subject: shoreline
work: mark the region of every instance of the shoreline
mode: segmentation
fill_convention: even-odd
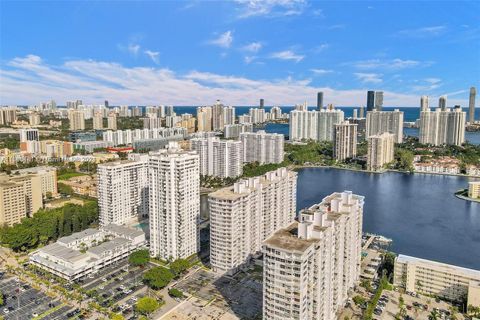
[[[461,189],[454,193],[455,197],[457,197],[459,199],[472,202],[480,203],[480,197],[479,199],[471,198],[467,196],[462,195],[461,193],[468,192],[468,189]]]

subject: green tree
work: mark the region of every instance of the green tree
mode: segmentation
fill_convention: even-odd
[[[174,260],[170,265],[170,269],[174,274],[177,277],[188,269],[190,265],[188,261],[188,260],[179,258],[181,259]]]
[[[124,320],[125,318],[121,315],[116,313],[112,313],[109,318],[111,320]]]
[[[159,304],[156,299],[155,299],[151,297],[143,297],[138,300],[135,306],[136,311],[142,314],[147,315],[155,311],[159,306]]]
[[[156,290],[161,289],[167,286],[174,277],[174,276],[171,271],[163,267],[156,267],[151,269],[145,273],[143,279],[144,283],[148,285],[151,288]]]
[[[138,250],[133,252],[130,254],[128,259],[129,263],[133,266],[145,266],[149,261],[150,256],[149,255],[149,251],[146,249],[141,249],[143,250]]]
[[[177,298],[181,298],[183,297],[183,293],[179,290],[175,288],[173,288],[168,291],[168,292],[170,296]]]

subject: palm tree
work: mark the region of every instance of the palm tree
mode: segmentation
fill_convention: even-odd
[[[435,310],[433,310],[428,317],[429,320],[437,320],[439,319],[439,315],[437,311]]]

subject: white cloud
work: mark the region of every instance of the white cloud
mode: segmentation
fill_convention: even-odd
[[[264,16],[272,18],[277,17],[300,15],[303,13],[306,6],[306,0],[236,0],[237,4],[239,4],[239,18],[246,18],[258,16]]]
[[[145,50],[144,53],[148,56],[149,56],[152,61],[157,64],[159,63],[159,54],[161,53],[149,50]]]
[[[314,74],[319,75],[323,75],[331,73],[333,73],[333,70],[321,69],[310,69]]]
[[[380,83],[383,81],[381,77],[382,77],[382,74],[372,73],[354,73],[354,74],[357,78],[359,80],[363,83]]]
[[[261,42],[253,42],[249,44],[244,46],[242,49],[246,51],[253,52],[253,53],[257,53],[262,47],[263,46]]]
[[[319,53],[324,51],[330,47],[331,46],[327,43],[322,43],[324,44],[321,44],[315,47],[313,50],[315,53]]]
[[[270,57],[275,59],[286,60],[292,60],[298,63],[298,62],[302,61],[305,57],[304,55],[296,54],[294,51],[290,50],[284,50],[286,51],[281,51],[273,53],[272,53]]]
[[[416,91],[429,91],[434,90],[438,88],[442,85],[442,80],[438,78],[426,78],[421,80],[420,79],[420,84],[418,85],[413,86],[413,90]]]
[[[276,80],[255,80],[243,77],[196,71],[180,74],[166,68],[154,67],[126,67],[117,63],[88,60],[69,60],[60,65],[50,65],[36,55],[27,55],[29,56],[16,58],[0,65],[0,105],[16,105],[33,104],[43,101],[54,99],[61,105],[73,98],[81,98],[87,103],[102,103],[106,98],[114,105],[128,104],[133,105],[163,104],[172,105],[203,105],[221,98],[231,105],[248,105],[254,103],[257,97],[267,97],[272,104],[291,105],[306,100],[313,106],[316,102],[316,92],[323,91],[327,102],[342,106],[357,106],[365,103],[365,89],[339,90],[328,87],[316,87],[307,79],[294,79],[290,77]],[[402,94],[384,90],[386,106],[418,106],[419,94]],[[450,103],[455,104],[466,105],[468,96],[463,100],[450,99]]]
[[[244,58],[244,62],[247,64],[249,64],[258,58],[255,56],[245,56]]]
[[[140,49],[140,45],[136,44],[130,44],[127,46],[127,50],[132,54],[136,56],[137,56]]]
[[[210,44],[218,46],[224,48],[230,48],[231,45],[233,41],[233,38],[232,31],[226,31],[218,36],[217,38],[210,41],[209,42]]]
[[[394,70],[398,70],[416,67],[425,67],[429,66],[434,63],[430,61],[420,61],[407,59],[407,60],[396,58],[397,59],[385,60],[377,59],[363,60],[357,61],[350,63],[346,63],[356,67],[354,68],[369,70],[373,69]]]
[[[397,34],[397,35],[407,37],[417,38],[432,37],[438,36],[446,32],[447,31],[447,27],[442,25],[437,25],[439,26],[432,26],[424,27],[413,29],[408,29],[400,30]]]

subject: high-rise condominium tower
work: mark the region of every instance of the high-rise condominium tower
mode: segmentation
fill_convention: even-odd
[[[85,117],[84,112],[85,111],[81,110],[70,109],[68,112],[68,117],[70,124],[70,130],[85,130]]]
[[[264,241],[263,250],[264,255],[263,312],[263,320],[305,319],[328,320],[336,319],[336,313],[347,301],[347,292],[357,284],[360,274],[362,226],[364,198],[346,191],[341,193],[334,193],[324,198],[322,202],[300,211],[297,221],[285,228],[280,229]]]
[[[432,111],[428,109],[420,113],[419,142],[424,144],[443,145],[441,144],[456,145],[461,145],[465,139],[465,131],[466,113],[460,107],[452,109],[447,109],[444,111],[438,108],[436,110]]]
[[[149,208],[150,230],[150,249],[151,255],[164,259],[171,259],[186,258],[199,251],[199,233],[197,227],[200,214],[200,187],[199,156],[194,152],[186,152],[181,150],[177,144],[171,142],[167,149],[150,154],[149,165]]]
[[[375,94],[375,101],[374,105],[376,110],[378,111],[382,111],[383,107],[383,91],[376,91]]]
[[[221,140],[217,137],[210,137],[208,138],[195,138],[190,140],[192,150],[196,151],[200,157],[200,175],[207,176],[213,176],[222,178],[231,177],[237,177],[243,174],[243,158],[242,141],[225,140]]]
[[[223,188],[209,195],[210,223],[210,259],[212,267],[215,271],[233,273],[241,266],[249,261],[251,257],[259,254],[262,242],[275,231],[293,222],[296,208],[296,189],[297,173],[281,168],[274,171],[269,172],[262,176],[241,180],[232,187]]]
[[[445,96],[440,96],[439,99],[439,103],[438,107],[443,111],[445,111],[447,107],[447,96],[443,95]]]
[[[368,143],[367,158],[367,170],[374,171],[382,170],[384,165],[394,160],[394,135],[390,133],[385,133],[378,135],[372,135],[367,139]]]
[[[197,131],[202,132],[207,132],[212,131],[212,107],[200,107],[198,108],[197,109]]]
[[[260,99],[259,104],[259,108],[262,109],[264,108],[264,99],[262,99],[264,98]]]
[[[357,153],[357,124],[350,124],[348,120],[339,124],[336,124],[334,128],[334,155],[335,159],[339,161],[343,161],[349,158],[355,157]]]
[[[469,100],[469,123],[472,124],[475,122],[475,105],[476,93],[476,89],[475,87],[471,87],[470,89]]]
[[[93,129],[95,130],[99,130],[103,129],[103,116],[101,112],[95,112],[93,118]]]
[[[319,110],[323,109],[323,92],[318,92],[317,95],[317,111],[321,111]]]
[[[290,113],[289,128],[289,136],[290,140],[310,140],[308,139],[319,141],[333,141],[334,131],[334,125],[340,123],[344,120],[344,112],[338,109],[327,110],[323,109],[320,111],[299,111],[295,110]]]
[[[100,225],[104,226],[112,223],[121,225],[136,222],[148,214],[148,202],[149,198],[148,191],[148,155],[129,155],[129,160],[106,163],[98,165],[98,195],[99,215]]]
[[[421,96],[420,103],[420,112],[425,111],[429,109],[429,97],[427,96]]]
[[[269,134],[262,130],[255,132],[245,132],[240,134],[240,139],[243,145],[243,162],[246,163],[257,162],[261,164],[276,163],[281,163],[284,158],[284,136],[281,134],[273,133]]]
[[[404,115],[402,111],[396,109],[393,111],[376,111],[376,110],[367,112],[366,129],[366,136],[367,138],[373,135],[378,135],[386,132],[394,134],[396,143],[402,143],[403,139],[403,123]]]

